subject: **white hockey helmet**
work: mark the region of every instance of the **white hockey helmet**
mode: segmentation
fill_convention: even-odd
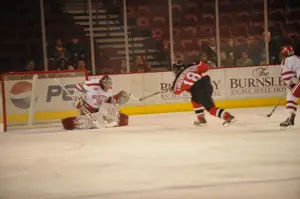
[[[103,89],[107,90],[112,88],[112,79],[107,75],[103,76],[100,80],[100,85]]]

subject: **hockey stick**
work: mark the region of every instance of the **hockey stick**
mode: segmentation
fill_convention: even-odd
[[[158,91],[149,95],[139,98],[135,97],[134,95],[130,94],[129,95],[133,100],[141,102],[149,98],[157,95],[158,94],[168,92],[166,91],[162,90],[164,91]]]
[[[143,101],[149,98],[157,95],[158,94],[166,92],[164,91],[158,91],[156,92],[151,94],[143,97],[138,99],[140,100],[138,101]]]
[[[169,90],[160,90],[162,91],[158,91],[149,95],[145,96],[141,98],[139,98],[139,101],[143,101],[149,98],[157,95],[158,94],[165,93]]]
[[[278,102],[269,114],[266,115],[266,117],[271,117],[282,101],[286,95],[286,93],[283,93],[283,94],[278,101]]]
[[[101,128],[105,127],[105,126],[99,123],[93,116],[84,106],[80,106],[80,108],[79,108],[85,115],[88,119],[92,121],[92,122],[97,128]],[[70,97],[71,95],[73,100],[74,98],[70,93],[65,87],[65,86],[62,85],[59,80],[55,78],[56,81],[61,87],[64,91],[65,92],[66,92]]]

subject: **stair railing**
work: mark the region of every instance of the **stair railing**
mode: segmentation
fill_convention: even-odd
[[[132,54],[132,59],[133,61],[135,57],[134,42],[134,36],[133,31],[132,29],[128,29],[128,35],[131,39],[131,46],[132,50],[131,48]],[[123,28],[121,23],[116,21],[116,20],[112,18],[108,15],[106,15],[107,19],[110,19],[106,21],[110,21],[109,20],[113,21],[114,24],[119,26],[120,27],[120,31],[121,29],[124,33],[125,35],[125,31],[124,28]],[[123,25],[125,25],[124,23]],[[109,30],[108,31],[109,33]]]

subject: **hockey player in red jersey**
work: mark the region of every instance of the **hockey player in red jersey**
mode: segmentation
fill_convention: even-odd
[[[207,123],[204,114],[204,108],[212,115],[224,120],[223,125],[228,125],[232,123],[235,118],[228,112],[221,108],[216,107],[213,98],[212,100],[213,89],[210,78],[206,73],[209,69],[209,65],[204,62],[200,62],[200,64],[192,66],[185,68],[184,64],[180,61],[173,65],[176,77],[173,83],[172,89],[174,94],[178,95],[185,91],[191,93],[191,100],[197,119],[194,123],[197,127]]]
[[[285,46],[281,48],[281,56],[282,60],[281,67],[281,75],[282,79],[285,83],[289,89],[289,90],[286,97],[287,101],[286,106],[286,110],[288,114],[288,118],[283,122],[279,126],[284,127],[293,126],[294,124],[295,119],[297,110],[297,103],[298,99],[300,96],[300,58],[295,55],[294,56],[294,51],[292,47],[290,46]]]

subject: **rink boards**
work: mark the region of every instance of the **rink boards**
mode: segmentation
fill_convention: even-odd
[[[214,89],[213,97],[216,101],[217,106],[228,108],[255,107],[275,105],[280,97],[286,92],[286,88],[280,76],[281,69],[280,66],[261,66],[257,67],[230,68],[222,69],[214,69],[209,71]],[[135,102],[131,102],[127,106],[122,108],[124,112],[132,115],[137,114],[159,113],[168,112],[191,111],[192,107],[190,103],[190,96],[187,92],[179,96],[175,96],[170,90],[170,88],[174,79],[174,74],[171,72],[163,72],[161,73],[149,73],[125,75],[116,75],[112,76],[115,88],[119,88],[130,92],[135,96],[146,96],[157,91],[162,91],[167,90],[167,92],[158,95],[154,97],[150,98],[139,104]]]
[[[211,78],[214,89],[213,97],[216,101],[217,106],[228,108],[255,107],[275,105],[286,90],[286,89],[280,77],[280,66],[261,66],[257,67],[230,68],[209,70],[209,74]],[[151,94],[158,91],[167,91],[147,99],[141,102],[131,99],[126,105],[122,107],[122,111],[130,115],[171,112],[191,111],[192,107],[190,103],[190,96],[187,92],[176,97],[170,90],[174,77],[173,72],[157,72],[153,73],[139,73],[133,74],[111,75],[113,82],[114,94],[123,89],[137,98]],[[63,118],[70,116],[77,113],[72,107],[72,99],[68,96],[64,96],[65,92],[57,93],[51,97],[51,101],[39,99],[39,107],[49,107],[35,112],[35,120],[47,120]],[[13,114],[8,114],[7,117],[10,122],[20,122],[28,119],[28,109],[19,109],[9,102],[11,107],[14,111]],[[79,82],[75,82],[71,77],[67,83],[71,87]],[[98,78],[101,76],[92,76],[89,78]],[[49,83],[50,87],[56,86]],[[52,105],[55,101],[55,106]],[[42,90],[41,92],[46,92]]]

